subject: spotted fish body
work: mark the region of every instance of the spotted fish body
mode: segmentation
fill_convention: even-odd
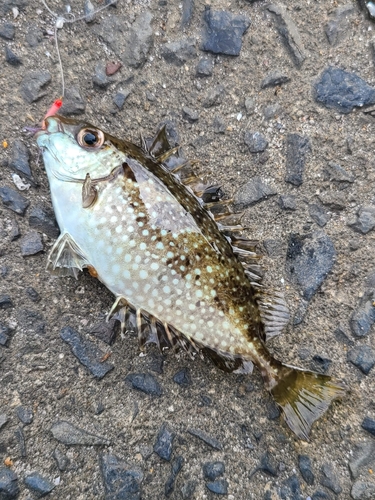
[[[205,353],[219,366],[227,371],[249,371],[252,363],[259,368],[269,389],[284,413],[286,421],[297,436],[306,439],[312,424],[328,407],[332,400],[344,394],[343,386],[327,377],[289,367],[272,358],[265,345],[266,334],[271,336],[279,332],[287,320],[287,310],[280,296],[273,297],[263,292],[253,264],[257,257],[241,239],[229,238],[199,198],[166,168],[166,162],[172,155],[163,129],[152,142],[143,140],[142,148],[115,138],[88,124],[75,122],[58,116],[48,117],[44,130],[38,132],[38,144],[41,149],[50,185],[52,199],[61,234],[50,254],[47,267],[54,272],[77,275],[77,271],[87,267],[91,274],[99,278],[117,298],[110,313],[124,324],[128,307],[135,311],[141,344],[151,339],[161,345],[178,345]],[[149,333],[145,336],[143,327],[146,322]],[[236,241],[242,245],[242,249],[231,245]],[[250,265],[243,264],[240,259],[249,261]],[[180,164],[175,170],[187,167]],[[203,194],[211,192],[203,188]]]

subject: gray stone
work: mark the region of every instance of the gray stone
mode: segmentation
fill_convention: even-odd
[[[196,68],[196,76],[199,77],[207,77],[212,76],[214,67],[214,62],[212,57],[202,57],[199,61]]]
[[[18,478],[16,474],[10,469],[6,467],[0,467],[0,500],[15,500],[18,496],[20,491],[18,483]]]
[[[21,255],[24,257],[36,254],[43,251],[44,247],[42,239],[40,234],[36,231],[30,231],[20,239]]]
[[[271,186],[265,183],[259,176],[255,176],[248,182],[241,187],[240,188],[235,195],[234,200],[234,204],[237,209],[241,210],[245,208],[249,207],[257,203],[277,194],[277,191]]]
[[[335,67],[329,67],[322,72],[319,79],[315,84],[315,100],[328,108],[332,108],[342,113],[349,113],[356,107],[361,107],[367,105],[375,104],[375,89],[371,87],[361,78],[354,73],[351,73]]]
[[[320,193],[317,198],[320,200],[323,205],[328,206],[332,210],[340,211],[346,208],[347,202],[346,196],[340,191],[335,191],[329,190],[331,191]]]
[[[251,97],[247,97],[245,100],[245,104],[246,112],[250,115],[252,115],[255,111],[256,104],[255,99]]]
[[[18,223],[16,220],[12,219],[11,224],[11,229],[9,233],[10,240],[13,241],[14,241],[19,238],[21,234],[20,231]]]
[[[312,495],[311,500],[332,500],[332,496],[323,491],[319,490]]]
[[[267,239],[263,241],[263,245],[269,257],[274,258],[281,257],[283,254],[283,243],[281,240],[273,239]]]
[[[30,0],[2,0],[0,3],[0,13],[4,15],[9,13],[10,12],[11,12],[13,7],[18,7],[19,10],[24,10],[28,5]]]
[[[57,238],[60,232],[59,228],[56,221],[53,211],[39,204],[33,207],[32,207],[29,213],[29,223],[30,227],[34,228],[42,232],[52,238]]]
[[[357,346],[350,350],[347,355],[347,359],[358,368],[367,376],[375,364],[375,353],[369,346],[363,345],[361,346]]]
[[[323,282],[327,275],[331,270],[335,261],[336,253],[331,239],[322,231],[318,231],[301,236],[297,234],[290,234],[287,253],[286,268],[290,279],[300,290],[304,298],[308,303],[311,299]]]
[[[94,70],[94,74],[92,78],[93,82],[93,84],[101,89],[105,89],[110,85],[111,81],[107,75],[106,72],[106,63],[101,61],[96,64]]]
[[[167,62],[176,66],[182,66],[188,61],[196,57],[195,39],[191,38],[184,38],[177,41],[164,44],[161,47],[161,55]]]
[[[26,74],[21,83],[21,94],[23,98],[26,102],[30,104],[38,100],[47,95],[47,92],[42,90],[51,80],[51,75],[49,71],[41,70],[33,71]]]
[[[179,385],[183,387],[187,387],[191,385],[191,379],[190,372],[189,368],[184,368],[180,370],[173,376],[173,381]]]
[[[105,492],[105,500],[141,500],[141,489],[140,484],[143,478],[143,474],[139,471],[130,469],[125,463],[118,459],[115,455],[109,454],[105,455],[103,454],[100,458],[100,468],[103,480]]]
[[[295,196],[290,194],[285,194],[287,195],[281,195],[279,198],[278,203],[281,209],[294,211],[297,209],[296,202],[296,198]]]
[[[15,35],[15,26],[12,24],[8,22],[7,22],[0,25],[0,37],[7,40],[11,40],[14,39]]]
[[[57,466],[60,471],[65,471],[69,465],[70,464],[70,460],[69,459],[59,448],[55,448],[54,453],[53,451],[53,456],[56,461]]]
[[[15,190],[6,186],[0,188],[0,197],[4,205],[13,211],[21,215],[23,215],[30,203],[27,199]]]
[[[217,461],[215,462],[208,462],[203,465],[203,470],[204,478],[210,481],[213,481],[224,474],[225,470],[225,466],[224,462]]]
[[[266,89],[264,88],[279,86],[290,81],[290,78],[286,75],[278,70],[274,70],[265,77],[261,83],[261,89]]]
[[[43,39],[43,33],[39,27],[33,25],[28,27],[25,37],[27,42],[30,47],[36,47]]]
[[[209,90],[204,99],[201,105],[205,108],[209,108],[213,106],[221,104],[224,96],[225,94],[225,89],[223,85],[217,85],[216,87],[209,89]]]
[[[332,464],[328,463],[322,464],[321,473],[320,484],[326,487],[332,491],[337,495],[341,493],[342,489],[336,472]]]
[[[324,180],[347,184],[353,183],[355,178],[352,174],[348,174],[341,166],[333,162],[329,162],[323,169],[323,176]]]
[[[125,381],[133,388],[140,391],[152,396],[156,396],[158,397],[162,395],[162,389],[155,377],[150,374],[144,373],[134,373],[126,375]]]
[[[359,481],[354,482],[351,489],[351,497],[355,500],[373,500],[375,497],[375,484],[368,481],[357,480]]]
[[[326,373],[329,369],[332,363],[332,360],[326,357],[319,355],[314,355],[312,359],[313,371],[315,371],[319,373]]]
[[[374,468],[375,464],[375,439],[370,441],[364,442],[356,445],[353,451],[353,454],[349,462],[349,468],[352,478],[353,479],[357,479],[363,470],[367,468]]]
[[[93,4],[92,4],[90,0],[85,0],[84,7],[84,11],[85,21],[86,23],[90,23],[94,21],[95,19],[95,8]]]
[[[56,486],[50,481],[37,472],[33,472],[25,477],[24,482],[27,488],[35,494],[37,498],[43,497],[49,494]]]
[[[350,23],[350,16],[356,12],[356,10],[352,4],[350,4],[339,7],[333,11],[328,22],[325,27],[325,32],[328,40],[331,45],[334,46],[341,42],[348,36]]]
[[[298,477],[294,474],[282,482],[280,490],[280,495],[281,499],[296,500],[305,500],[305,495],[302,495],[301,491],[300,484]]]
[[[275,17],[279,34],[292,58],[293,61],[297,68],[300,68],[306,58],[305,49],[300,35],[296,25],[288,13],[285,6],[281,4],[272,4],[267,6],[267,8]]]
[[[9,163],[9,166],[16,171],[29,178],[32,177],[29,161],[30,157],[29,150],[25,144],[21,140],[16,139],[13,143],[12,148],[12,154],[11,159]]]
[[[178,474],[181,470],[183,466],[184,462],[184,460],[182,456],[178,456],[172,461],[171,468],[171,474],[167,481],[165,485],[165,496],[168,497],[171,495],[174,490],[174,485],[176,478]]]
[[[17,416],[22,423],[26,425],[28,425],[32,423],[33,419],[33,412],[31,408],[23,407],[24,406],[20,406],[16,408],[16,412]]]
[[[207,6],[204,14],[205,26],[202,38],[201,49],[212,53],[239,56],[242,45],[242,35],[246,32],[250,25],[250,19],[243,15],[235,15],[227,11],[215,11]]]
[[[351,330],[354,336],[358,338],[366,336],[370,331],[375,321],[375,308],[374,304],[375,300],[375,294],[374,290],[367,290],[362,297],[359,302],[351,317],[350,322]]]
[[[113,98],[113,101],[117,108],[120,110],[122,109],[126,100],[130,94],[132,92],[128,91],[124,91],[126,92],[117,92]]]
[[[226,130],[227,127],[225,122],[221,117],[217,116],[216,115],[213,121],[213,125],[214,133],[217,134],[224,134]]]
[[[18,444],[20,456],[24,458],[25,457],[27,456],[26,443],[24,434],[22,428],[17,428],[14,433],[14,436]]]
[[[8,419],[8,418],[6,414],[0,414],[0,431],[2,427],[7,423]]]
[[[14,53],[10,47],[6,46],[5,49],[5,56],[7,63],[13,66],[18,66],[22,64],[22,62],[20,58]]]
[[[285,181],[299,187],[303,181],[303,175],[305,167],[306,157],[307,154],[310,150],[310,142],[308,137],[297,135],[299,134],[287,134],[286,145],[286,170]]]
[[[365,417],[361,425],[362,428],[374,436],[375,436],[375,420],[369,417]]]
[[[185,105],[182,109],[183,113],[183,117],[189,121],[191,123],[193,123],[199,120],[199,116],[198,112],[193,110],[190,108],[186,106]]]
[[[115,367],[108,362],[102,360],[105,353],[90,341],[82,336],[71,327],[64,327],[60,333],[60,337],[69,344],[73,353],[77,358],[91,373],[96,379],[101,379],[110,371]]]
[[[249,147],[249,151],[252,153],[257,153],[262,152],[267,148],[268,144],[268,142],[264,135],[259,132],[257,132],[245,131],[244,138],[244,140],[245,144]]]
[[[207,434],[203,431],[201,429],[191,428],[190,428],[186,431],[190,434],[205,442],[208,445],[213,448],[217,450],[222,450],[222,444],[215,438]]]
[[[155,443],[153,448],[155,453],[161,458],[167,461],[171,460],[173,449],[173,441],[175,437],[175,433],[171,432],[168,427],[166,423],[163,423],[161,428],[159,432]]]
[[[184,28],[188,26],[189,25],[193,15],[194,7],[194,0],[182,0],[182,10],[181,23],[181,27]]]
[[[190,480],[186,482],[185,482],[180,491],[183,500],[192,500],[194,497],[195,489],[197,484],[195,480]]]
[[[355,219],[349,221],[348,224],[354,231],[364,234],[366,234],[370,231],[375,228],[375,206],[363,206],[359,208]]]
[[[110,441],[106,438],[93,434],[82,429],[66,421],[58,421],[52,425],[51,430],[53,437],[58,441],[66,445],[75,445],[94,446],[111,445]]]
[[[80,91],[78,87],[73,86],[65,89],[63,104],[59,111],[60,114],[65,115],[74,115],[83,114],[86,108],[86,104],[84,100],[81,95]]]
[[[279,103],[273,103],[264,107],[263,111],[263,115],[265,120],[270,120],[276,118],[282,112],[282,108]]]
[[[0,296],[0,310],[9,309],[14,307],[14,305],[9,295],[5,294],[1,295]]]
[[[206,483],[206,488],[207,486],[208,490],[216,494],[221,495],[227,495],[228,493],[228,482],[224,479],[218,479],[218,480],[211,482]]]

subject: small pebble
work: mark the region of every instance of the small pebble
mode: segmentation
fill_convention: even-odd
[[[0,467],[0,498],[3,500],[16,500],[20,492],[18,481],[18,477],[14,471],[6,467]]]
[[[99,88],[101,89],[105,89],[110,85],[111,81],[108,77],[106,73],[106,66],[104,62],[100,62],[98,63],[97,63],[94,69],[94,74],[92,78],[93,84]]]
[[[0,414],[0,429],[7,423],[8,419],[7,415],[5,414]],[[1,488],[0,490],[1,492]]]
[[[298,458],[298,463],[299,469],[303,478],[308,485],[313,485],[314,483],[315,477],[312,470],[311,461],[309,456],[305,455],[299,455]]]
[[[369,417],[365,417],[361,425],[362,428],[367,431],[374,436],[375,436],[375,420]]]
[[[14,39],[15,35],[15,26],[12,24],[7,22],[0,25],[0,37],[6,40],[10,40]]]
[[[167,424],[164,422],[158,434],[156,441],[154,445],[154,452],[158,454],[161,458],[167,461],[171,460],[173,449],[173,441],[175,437],[175,434],[169,430]]]
[[[37,303],[38,302],[40,301],[40,296],[36,290],[32,287],[27,287],[25,290],[27,294],[32,301]]]
[[[6,60],[10,65],[14,66],[18,66],[22,64],[22,62],[20,58],[9,48],[11,47],[6,46],[5,49],[5,54]]]
[[[203,465],[203,473],[206,480],[212,481],[216,480],[216,479],[224,474],[225,470],[225,466],[224,462],[216,461],[218,462],[208,462]]]
[[[140,484],[143,478],[143,473],[140,471],[131,469],[123,462],[114,455],[110,454],[103,454],[100,458],[100,468],[103,480],[105,492],[105,498],[108,500],[142,500]]]
[[[43,70],[38,70],[36,71],[32,71],[26,74],[23,79],[21,83],[21,92],[22,96],[26,102],[30,104],[40,99],[46,95],[47,91],[42,90],[51,80],[51,75],[49,71]]]
[[[283,73],[277,70],[275,70],[268,75],[264,78],[261,84],[261,89],[266,89],[264,88],[279,86],[290,81],[289,77]]]
[[[184,368],[180,370],[173,376],[173,381],[183,387],[187,387],[192,384],[191,383],[191,379],[190,372],[189,368]]]
[[[195,111],[188,107],[184,106],[182,109],[183,113],[183,117],[189,121],[191,123],[193,123],[199,120],[199,113]]]
[[[24,257],[34,255],[44,250],[43,242],[41,236],[38,232],[34,231],[30,231],[20,239],[20,243],[21,255]]]
[[[0,188],[0,197],[4,205],[20,215],[24,215],[25,212],[30,203],[27,199],[15,190],[11,188],[5,186]]]
[[[263,151],[267,148],[268,144],[268,142],[264,135],[259,132],[257,132],[245,131],[244,137],[244,141],[245,143],[248,147],[250,152],[253,153],[258,153]]]
[[[24,482],[27,488],[34,492],[35,495],[39,498],[45,496],[51,492],[56,486],[50,481],[37,472],[33,472],[25,477]]]
[[[310,151],[310,142],[308,137],[289,133],[286,140],[286,170],[285,181],[299,187],[303,181],[303,177],[307,153]]]
[[[290,210],[294,211],[297,209],[296,202],[296,197],[293,195],[287,194],[285,195],[281,195],[278,200],[280,208],[284,210]]]
[[[202,57],[199,61],[197,66],[196,69],[196,76],[199,77],[207,77],[212,76],[214,67],[214,62],[212,58],[210,57]]]
[[[55,448],[54,453],[53,451],[53,456],[60,471],[62,471],[62,472],[66,470],[70,463],[69,459],[63,452],[58,449],[60,448]]]
[[[66,445],[74,445],[95,446],[110,445],[110,441],[106,438],[96,435],[79,428],[72,424],[66,421],[58,421],[52,425],[51,430],[53,437],[58,441]]]
[[[114,103],[120,111],[122,109],[126,100],[130,94],[130,91],[125,91],[127,92],[117,92],[113,98],[113,101]]]
[[[222,450],[222,445],[217,439],[210,436],[203,431],[199,429],[191,428],[187,429],[188,433],[198,438],[203,441],[211,447],[217,450]]]
[[[14,305],[9,295],[5,294],[0,296],[0,310],[3,309],[9,309],[14,307]]]
[[[181,470],[183,466],[184,462],[184,460],[182,456],[178,456],[172,461],[171,468],[171,474],[167,481],[165,485],[165,493],[166,497],[170,496],[174,490],[174,486],[176,478],[178,474]]]
[[[227,495],[228,493],[228,482],[224,479],[218,479],[218,480],[211,482],[206,483],[206,487],[212,492],[219,495]]]
[[[158,397],[162,395],[162,390],[160,385],[156,379],[151,374],[145,373],[133,373],[126,376],[125,381],[133,388],[140,391],[152,396],[156,396]]]
[[[338,476],[332,464],[328,463],[322,464],[321,473],[320,484],[326,487],[332,491],[337,495],[342,491]]]
[[[59,227],[58,226],[53,212],[49,209],[40,204],[37,204],[30,209],[29,214],[29,223],[30,227],[34,228],[42,232],[52,238],[57,238],[60,233]]]
[[[33,420],[33,412],[31,408],[23,407],[24,406],[20,406],[16,408],[16,412],[17,416],[22,423],[26,425],[31,424]]]
[[[375,353],[370,347],[365,345],[360,345],[362,346],[357,346],[350,350],[347,355],[347,359],[358,368],[366,375],[368,375],[370,371],[375,365]]]

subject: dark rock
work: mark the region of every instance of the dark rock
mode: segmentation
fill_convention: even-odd
[[[18,314],[18,320],[21,327],[30,332],[34,332],[39,335],[45,335],[45,328],[46,324],[42,315],[36,311],[24,309],[21,309]]]
[[[242,44],[242,35],[246,32],[250,25],[250,19],[242,15],[235,15],[227,11],[213,11],[210,7],[206,7],[204,18],[206,24],[202,38],[201,49],[212,53],[239,56]]]
[[[299,469],[303,478],[307,484],[311,485],[315,484],[314,483],[315,478],[312,470],[310,457],[306,455],[299,455],[298,458],[298,463]]]
[[[339,325],[334,332],[334,333],[336,340],[337,340],[342,343],[349,346],[353,346],[355,344],[354,343],[348,336],[348,332],[347,334],[346,328],[341,325]]]
[[[226,130],[226,124],[222,118],[217,116],[214,119],[213,123],[214,133],[217,134],[224,134]]]
[[[28,178],[32,177],[29,161],[30,157],[29,150],[23,142],[19,140],[14,140],[12,148],[12,156],[10,161],[9,166],[16,171],[24,175]]]
[[[182,109],[183,113],[183,117],[189,121],[190,123],[194,123],[195,122],[199,119],[199,115],[198,112],[195,111],[188,107],[184,106]]]
[[[306,156],[310,149],[310,142],[308,137],[297,135],[299,134],[287,134],[286,145],[286,172],[285,181],[299,187],[303,181],[303,175],[305,167]]]
[[[25,38],[27,42],[30,47],[36,47],[43,39],[43,32],[37,26],[33,25],[28,27]]]
[[[38,232],[34,231],[30,231],[30,232],[23,236],[20,240],[21,255],[24,257],[36,254],[44,250],[43,242],[41,236]]]
[[[22,62],[20,58],[12,51],[10,47],[6,46],[5,49],[5,54],[6,60],[10,65],[14,66],[18,66],[23,63]]]
[[[10,329],[4,325],[0,323],[0,345],[2,346],[6,346],[10,338],[9,332],[10,334]],[[1,416],[0,418],[0,429],[1,427]]]
[[[93,84],[101,89],[105,89],[110,85],[111,81],[108,77],[106,73],[106,67],[105,63],[101,61],[96,64],[94,70],[94,74],[92,78],[93,82]]]
[[[106,438],[96,435],[79,428],[72,424],[66,421],[58,421],[52,425],[51,430],[53,437],[58,441],[66,445],[77,445],[92,446],[111,445],[110,441]]]
[[[349,28],[350,19],[350,15],[355,13],[355,9],[353,5],[348,5],[350,4],[339,7],[333,11],[328,22],[325,27],[325,32],[328,40],[331,45],[334,46],[345,39],[348,34]]]
[[[18,478],[16,474],[10,469],[6,467],[0,467],[0,500],[15,500],[18,496],[20,491],[18,483]]]
[[[361,425],[362,428],[367,431],[374,436],[375,436],[375,420],[369,417],[365,417]]]
[[[21,235],[18,223],[17,221],[13,219],[11,222],[11,229],[9,233],[10,240],[13,241],[17,240],[20,236]]]
[[[126,98],[127,99],[131,92],[129,91],[124,92],[117,92],[115,96],[113,97],[113,101],[117,108],[120,110],[123,108]]]
[[[13,40],[15,36],[15,27],[13,24],[9,23],[5,23],[0,25],[0,37],[7,40]]]
[[[347,359],[358,368],[367,376],[375,364],[375,353],[369,346],[363,345],[355,347],[349,351],[348,350]]]
[[[74,115],[83,114],[86,108],[86,104],[84,100],[81,95],[80,91],[78,87],[73,86],[66,88],[64,96],[63,104],[59,112],[63,115]]]
[[[360,207],[357,213],[356,219],[348,222],[348,226],[349,226],[354,230],[363,234],[366,234],[375,227],[375,206],[364,206]]]
[[[304,46],[297,27],[287,11],[285,6],[281,5],[272,4],[267,6],[267,8],[275,17],[279,34],[291,56],[292,59],[297,68],[301,67],[306,57]]]
[[[259,132],[257,132],[245,131],[244,137],[244,141],[247,146],[248,146],[251,153],[258,153],[263,151],[267,148],[268,144],[268,142],[264,136]]]
[[[163,460],[170,461],[172,455],[173,449],[173,441],[175,437],[175,434],[169,430],[167,424],[164,422],[159,432],[155,443],[153,448],[155,453],[157,453]]]
[[[220,442],[217,439],[210,436],[203,431],[199,429],[193,428],[188,428],[188,433],[200,439],[206,443],[208,445],[217,450],[222,450],[222,446]]]
[[[60,333],[60,337],[69,344],[73,353],[77,358],[92,374],[96,378],[101,379],[110,371],[114,368],[114,365],[102,360],[104,352],[98,348],[95,344],[81,336],[77,331],[70,327],[64,327]]]
[[[15,190],[6,186],[0,188],[0,197],[4,205],[11,209],[13,211],[23,216],[25,211],[28,206],[29,206],[30,202],[23,196]]]
[[[132,470],[127,467],[125,463],[122,462],[114,455],[109,454],[100,456],[100,467],[104,485],[106,500],[141,500],[141,491],[140,484],[143,478],[143,474],[136,470]]]
[[[26,425],[31,424],[33,420],[33,412],[31,408],[23,407],[24,406],[20,406],[16,408],[16,412],[17,416],[22,423]]]
[[[296,312],[295,312],[293,320],[293,325],[295,326],[299,324],[303,321],[308,309],[309,301],[306,300],[302,298],[299,301]]]
[[[315,203],[308,205],[309,214],[312,220],[321,227],[324,227],[330,219],[331,217],[326,211],[322,205]]]
[[[332,500],[332,497],[324,491],[318,490],[312,495],[311,500]]]
[[[133,388],[140,391],[153,396],[161,396],[162,392],[161,386],[155,378],[151,374],[143,373],[133,373],[126,376],[125,381]]]
[[[274,71],[273,71],[268,75],[264,78],[261,84],[261,89],[266,89],[264,88],[279,86],[290,81],[290,78],[286,75],[277,70],[276,70]]]
[[[339,479],[335,470],[331,463],[326,463],[322,465],[321,472],[320,484],[326,487],[332,491],[337,495],[341,493],[342,489],[340,485]]]
[[[156,101],[156,97],[152,92],[148,91],[146,91],[146,97],[149,102],[154,102]]]
[[[224,479],[218,479],[218,480],[211,482],[206,483],[206,488],[207,486],[208,490],[216,494],[221,495],[227,495],[228,493],[228,482]]]
[[[329,162],[323,169],[323,176],[324,180],[330,181],[334,181],[338,183],[342,183],[346,184],[353,183],[355,179],[353,175],[348,173],[339,165],[333,162]]]
[[[286,268],[291,281],[301,290],[303,297],[306,301],[310,301],[332,268],[335,261],[336,253],[331,239],[323,231],[318,231],[302,236],[295,234],[290,235],[287,253]]]
[[[220,462],[218,461],[216,462],[208,462],[203,465],[203,472],[205,479],[212,481],[216,480],[216,479],[224,474],[225,470],[225,466],[224,462]]]
[[[36,70],[38,71],[33,71],[26,74],[21,83],[21,94],[23,98],[26,102],[30,104],[38,100],[47,95],[47,92],[42,91],[43,87],[45,87],[51,80],[51,75],[49,71],[41,70]]]
[[[194,498],[193,496],[195,492],[196,485],[197,483],[193,480],[188,480],[181,488],[181,495],[183,500],[190,500]]]
[[[36,205],[30,209],[29,218],[29,223],[30,227],[34,228],[42,232],[52,238],[56,238],[60,235],[60,231],[56,221],[53,211],[41,205]]]
[[[3,309],[9,309],[14,307],[14,305],[9,295],[1,295],[0,298],[0,310]]]
[[[215,87],[210,89],[206,95],[206,96],[203,101],[202,106],[205,108],[209,108],[213,106],[221,104],[224,96],[225,94],[225,89],[223,85],[218,85]]]
[[[189,25],[193,15],[194,7],[194,0],[183,0],[182,3],[182,9],[181,24],[181,28],[187,27]]]
[[[319,355],[314,355],[312,359],[313,363],[313,370],[318,372],[321,373],[326,373],[329,369],[330,365],[332,364],[332,360],[328,358],[323,357]]]
[[[199,61],[197,66],[196,69],[196,76],[199,77],[207,77],[212,76],[214,67],[214,62],[212,58],[213,57],[202,57]]]
[[[317,102],[321,103],[327,107],[335,109],[342,113],[348,113],[356,107],[361,107],[365,105],[370,105],[375,103],[375,89],[371,87],[361,78],[355,74],[343,70],[338,68],[329,67],[323,71],[315,86],[315,98]]]
[[[180,370],[174,375],[173,380],[175,382],[181,386],[186,387],[190,385],[191,385],[191,379],[190,372],[189,368],[184,368]]]
[[[170,496],[174,490],[174,485],[176,478],[178,474],[181,470],[183,466],[184,462],[184,460],[182,456],[177,456],[172,462],[171,469],[171,474],[167,481],[165,485],[165,493],[166,497]]]
[[[147,60],[148,53],[153,45],[153,35],[151,23],[153,18],[150,11],[143,11],[137,18],[130,28],[129,33],[125,40],[125,44],[124,51],[122,55],[122,58],[124,65],[136,68],[143,66]]]
[[[22,428],[18,428],[14,433],[14,436],[18,444],[19,448],[19,452],[20,456],[24,458],[25,457],[27,456],[26,443],[24,434]]]
[[[357,479],[361,473],[365,468],[374,468],[375,464],[375,439],[370,441],[364,442],[356,445],[353,451],[353,455],[349,461],[349,468],[352,478],[353,479]]]
[[[7,414],[0,414],[0,429],[7,423],[8,419],[6,415]],[[1,488],[0,490],[1,492]]]
[[[45,478],[40,474],[36,472],[33,472],[25,477],[24,482],[27,488],[31,490],[36,496],[38,498],[44,497],[48,494],[54,489],[55,485],[50,481]]]
[[[295,474],[283,481],[282,485],[280,489],[280,495],[281,499],[286,500],[305,500],[305,496],[301,492],[300,485],[298,477]]]
[[[60,471],[65,471],[69,465],[70,464],[70,460],[69,459],[64,453],[59,450],[59,448],[55,448],[55,449],[53,453],[53,457],[56,461],[57,466]]]
[[[104,320],[97,323],[90,329],[90,333],[109,345],[113,344],[120,329],[120,322],[113,318],[108,321]]]
[[[273,119],[279,115],[282,111],[282,109],[279,103],[276,103],[265,106],[263,110],[263,115],[265,120],[269,120]]]
[[[367,290],[364,294],[352,315],[350,319],[350,323],[351,329],[353,336],[358,338],[366,336],[370,331],[375,321],[375,308],[374,304],[375,300],[375,294],[374,290]]]
[[[241,187],[239,189],[235,195],[234,200],[234,206],[239,210],[249,207],[257,203],[277,194],[277,192],[274,188],[263,182],[261,178],[257,176],[255,176],[248,182]]]
[[[346,196],[341,192],[333,191],[329,191],[318,194],[318,198],[324,206],[328,206],[332,210],[340,211],[346,208],[347,201]]]
[[[27,294],[32,301],[37,303],[38,302],[40,301],[40,296],[36,290],[32,287],[27,287],[25,290]]]
[[[194,38],[183,38],[183,39],[173,42],[166,43],[161,46],[161,55],[167,62],[176,66],[182,66],[188,61],[196,57],[196,53],[195,42]]]
[[[86,23],[90,23],[94,21],[95,19],[95,8],[93,4],[92,4],[90,0],[85,0],[84,7],[84,14],[85,18],[84,18]]]
[[[375,497],[375,484],[367,481],[363,481],[359,480],[352,485],[351,492],[351,497],[355,500],[373,500]]]
[[[155,373],[162,374],[163,372],[164,362],[165,358],[160,352],[154,351],[149,354],[145,360],[145,367],[151,371]]]
[[[297,209],[296,202],[296,197],[293,195],[288,194],[284,195],[280,195],[278,202],[281,209],[286,210],[290,210],[294,211]]]
[[[260,463],[256,470],[258,470],[262,471],[268,475],[274,477],[278,475],[277,469],[272,460],[271,454],[268,452],[262,456]]]

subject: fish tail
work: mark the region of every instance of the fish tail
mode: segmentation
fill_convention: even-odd
[[[335,380],[329,376],[299,369],[286,365],[280,363],[277,370],[277,375],[272,381],[268,380],[268,385],[275,401],[282,411],[285,421],[290,428],[300,439],[307,440],[313,423],[323,415],[329,407],[332,401],[343,397],[348,390],[343,383]]]

